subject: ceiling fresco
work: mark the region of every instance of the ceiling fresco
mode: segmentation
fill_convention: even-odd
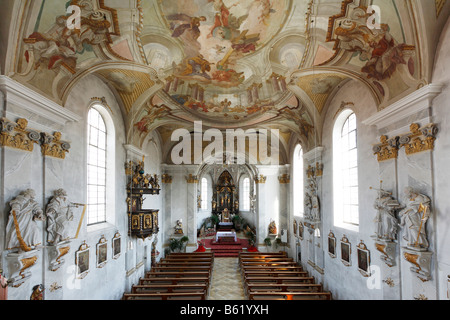
[[[17,20],[15,52],[9,65],[11,77],[62,105],[78,82],[89,76],[94,76],[105,82],[115,94],[126,118],[130,143],[141,141],[154,130],[165,132],[174,125],[191,127],[194,121],[203,121],[206,127],[220,128],[277,127],[288,133],[289,140],[295,136],[314,146],[330,100],[347,81],[360,81],[371,93],[380,110],[430,81],[430,55],[424,41],[426,34],[417,21],[424,9],[408,1],[376,0],[301,0],[137,0],[126,2],[118,0],[37,0],[24,3],[16,15],[25,18]],[[449,1],[435,0],[432,16],[422,17],[422,21],[434,23],[447,17]],[[81,12],[79,28],[69,28],[68,23],[74,16],[68,6],[77,6]],[[370,6],[380,8],[380,17],[376,20]]]

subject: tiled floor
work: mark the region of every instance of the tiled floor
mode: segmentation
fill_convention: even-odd
[[[215,258],[210,292],[208,300],[246,300],[242,278],[239,268],[238,258]]]

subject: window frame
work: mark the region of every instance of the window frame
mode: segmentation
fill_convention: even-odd
[[[205,177],[204,176],[201,180],[201,191],[200,189],[201,195],[201,210],[203,211],[207,211],[208,209],[208,198],[209,200],[208,193],[208,179]],[[205,187],[204,181],[206,182],[206,186]]]
[[[250,178],[247,176],[245,176],[242,180],[242,195],[241,210],[245,212],[249,212],[250,210],[250,195],[251,191]],[[248,185],[248,189],[246,189],[246,185]]]
[[[112,116],[110,112],[109,108],[98,102],[93,102],[87,110],[86,131],[86,163],[86,190],[87,216],[86,216],[88,232],[94,231],[111,225],[115,225],[115,197],[116,199],[115,180],[116,173],[115,166],[115,153],[116,147],[115,128]],[[106,148],[105,153],[105,161],[106,165],[105,170],[105,219],[98,220],[94,222],[90,223],[89,210],[90,199],[89,190],[89,169],[90,165],[89,163],[90,151],[89,151],[91,139],[91,131],[90,114],[92,110],[94,110],[99,113],[105,125],[106,136],[105,139]]]
[[[300,217],[304,217],[304,195],[305,191],[304,170],[304,157],[303,148],[299,142],[295,147],[292,158],[292,187],[293,203],[292,201],[293,209],[293,216]]]
[[[360,223],[359,178],[358,151],[358,125],[356,113],[351,109],[346,109],[341,112],[336,119],[333,130],[333,196],[334,218],[334,225],[339,227],[358,232]],[[349,177],[349,170],[356,170],[356,184],[349,185],[345,185],[345,181],[349,181],[349,179],[345,180],[345,176]],[[354,133],[354,147],[343,150],[345,146],[344,142],[344,138],[348,138],[350,133]],[[355,128],[343,134],[344,127],[349,121],[351,116],[355,116]],[[356,207],[356,219],[352,220],[347,220],[348,214],[345,209],[349,206]],[[356,202],[346,203],[344,197],[352,199],[352,194],[351,189],[356,189]],[[350,160],[345,158],[353,150],[355,154],[354,165],[351,167],[349,166]],[[350,146],[347,140],[347,146]]]

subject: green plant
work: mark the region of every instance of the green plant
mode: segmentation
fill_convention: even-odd
[[[250,246],[253,246],[255,243],[256,238],[255,234],[251,231],[247,231],[246,234],[246,235],[248,238],[248,239]]]
[[[171,238],[173,239],[170,239],[169,247],[172,252],[179,251],[180,251],[184,248],[185,244],[185,242],[188,242],[189,240],[190,239],[186,236],[183,237],[179,239]]]
[[[212,216],[211,214],[211,219],[214,225],[215,225],[219,223],[219,219],[218,216],[213,214]]]
[[[268,237],[264,239],[264,244],[268,247],[272,246],[272,243],[270,238]]]

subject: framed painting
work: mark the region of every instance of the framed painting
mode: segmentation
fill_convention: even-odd
[[[97,245],[97,268],[103,268],[107,262],[107,241],[105,237],[103,235]]]
[[[76,253],[75,261],[76,269],[76,278],[81,279],[82,279],[89,273],[90,269],[90,260],[89,258],[90,254],[90,250],[88,245],[84,242]]]
[[[330,231],[329,235],[328,236],[328,252],[331,258],[336,258],[336,239],[334,233]]]
[[[346,266],[350,266],[351,264],[351,245],[347,237],[344,235],[340,242],[341,244],[341,259],[342,263]]]
[[[112,241],[112,248],[113,254],[112,258],[114,259],[118,259],[121,254],[121,236],[119,232],[117,232],[114,237]]]
[[[368,278],[371,274],[370,269],[370,253],[365,244],[364,244],[362,240],[361,242],[357,247],[358,271],[364,276]]]

